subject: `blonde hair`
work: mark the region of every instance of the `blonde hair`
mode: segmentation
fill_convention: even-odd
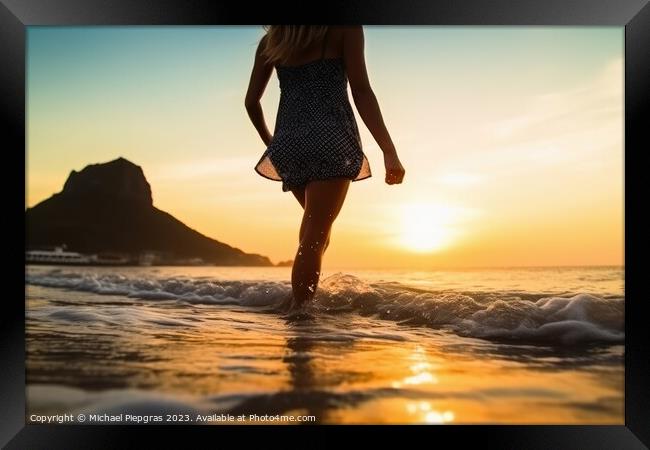
[[[319,41],[325,36],[328,26],[302,25],[271,25],[263,27],[267,31],[265,36],[266,40],[264,47],[261,53],[266,59],[268,63],[286,63],[291,55],[292,55],[299,49],[304,49],[308,47],[313,43]]]

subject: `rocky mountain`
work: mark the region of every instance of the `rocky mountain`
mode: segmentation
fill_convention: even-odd
[[[209,263],[220,265],[244,265],[267,266],[273,265],[267,257],[257,254],[250,254],[204,235],[192,229],[166,212],[160,210],[153,206],[151,187],[145,177],[142,168],[123,158],[119,158],[107,163],[90,165],[79,172],[73,170],[66,181],[62,191],[26,210],[26,245],[31,248],[65,244],[69,250],[84,253],[124,253],[135,256],[143,252],[158,252],[171,255],[177,259],[200,258]]]

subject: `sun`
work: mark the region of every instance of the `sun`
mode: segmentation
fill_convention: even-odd
[[[402,210],[401,219],[402,223],[399,237],[400,245],[416,252],[432,252],[437,251],[449,246],[454,240],[454,232],[452,225],[455,218],[454,209],[440,205],[421,203],[412,203],[403,206]]]

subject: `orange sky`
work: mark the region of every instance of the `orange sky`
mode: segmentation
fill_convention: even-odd
[[[365,27],[367,63],[371,81],[406,171],[403,185],[386,186],[380,151],[357,113],[362,140],[374,177],[352,184],[345,204],[336,222],[324,263],[329,268],[428,268],[457,266],[622,265],[623,261],[623,29],[619,27],[377,27]],[[262,178],[252,170],[264,149],[242,106],[255,48],[262,27],[169,27],[31,28],[28,33],[28,85],[27,206],[31,206],[59,191],[71,170],[122,156],[142,166],[153,190],[154,203],[198,231],[249,252],[265,254],[275,262],[294,258],[302,209],[290,193],[281,192],[280,183]],[[262,102],[269,128],[273,130],[279,93],[275,73]]]

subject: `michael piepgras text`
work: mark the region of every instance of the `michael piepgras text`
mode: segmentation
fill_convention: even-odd
[[[32,414],[28,417],[31,423],[58,424],[72,423],[111,424],[128,424],[171,423],[284,423],[316,422],[316,418],[312,415],[246,414],[235,415],[229,414],[212,414],[206,415],[198,414],[194,415],[186,414],[170,414],[142,415],[121,413],[117,414],[81,414],[42,415]]]

